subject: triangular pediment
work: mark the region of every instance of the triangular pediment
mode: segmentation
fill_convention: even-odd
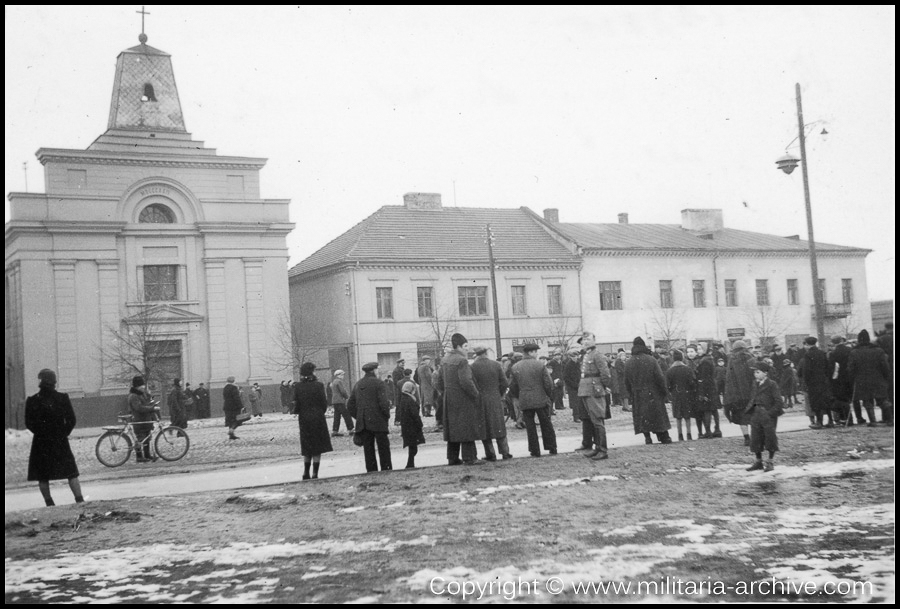
[[[204,320],[204,317],[191,312],[183,308],[169,304],[161,303],[142,308],[142,310],[124,319],[124,323],[128,325],[136,325],[178,323],[200,322]]]

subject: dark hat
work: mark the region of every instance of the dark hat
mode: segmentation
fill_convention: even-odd
[[[686,346],[686,349],[693,349],[696,351],[700,350],[699,349],[699,345],[693,343]]]
[[[42,369],[38,374],[38,379],[44,384],[51,384],[55,385],[57,382],[57,375],[53,370],[49,369]]]
[[[803,344],[813,346],[817,344],[817,338],[812,336],[809,336],[804,339]]]
[[[782,348],[780,345],[776,344],[772,346],[772,350],[774,351],[781,350]]]
[[[362,370],[365,372],[370,372],[376,370],[379,366],[380,365],[376,362],[371,362],[367,363],[362,366]]]
[[[791,347],[795,347],[798,345],[795,343],[793,343],[789,346]]]
[[[831,343],[836,345],[841,343],[845,341],[844,337],[838,334],[835,335],[831,337]]]
[[[633,340],[633,346],[646,346],[644,340],[639,336]]]
[[[316,365],[312,362],[304,362],[300,368],[300,376],[311,376],[316,369]]]
[[[540,347],[536,344],[534,343],[530,343],[522,346],[522,352],[527,353],[539,350]]]
[[[136,388],[142,386],[146,385],[144,378],[141,376],[135,376],[132,380],[132,387]]]
[[[768,373],[771,371],[771,366],[767,363],[763,361],[755,363],[752,367],[758,370]]]
[[[200,385],[198,386],[204,386],[204,383],[202,382],[198,384]]]
[[[405,363],[405,359],[401,358],[397,360],[397,364]]]
[[[174,378],[173,381],[173,385],[176,386],[181,384],[181,379],[179,378]]]
[[[413,370],[408,368],[404,368],[403,372],[405,376],[410,376],[413,374]]]
[[[456,349],[462,345],[468,343],[468,341],[465,336],[460,333],[454,333],[451,337],[451,342],[452,348]]]
[[[254,387],[258,387],[259,385],[259,383],[258,382],[254,382],[253,385]]]
[[[474,349],[474,352],[476,356],[482,355],[486,353],[487,349],[483,346],[479,346]]]
[[[792,363],[790,359],[785,359],[783,362],[783,366],[790,366],[791,364]]]
[[[618,348],[617,353],[624,353],[625,351],[625,349],[623,348]]]
[[[583,339],[588,337],[595,338],[595,336],[592,332],[588,332],[587,331],[583,332],[581,337],[576,341],[578,344],[582,344]]]
[[[683,355],[681,351],[677,349],[673,351],[673,357],[674,361],[683,361]]]
[[[864,329],[859,332],[857,339],[859,345],[866,345],[871,344],[870,336],[867,330]]]

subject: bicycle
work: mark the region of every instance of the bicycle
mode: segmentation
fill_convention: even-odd
[[[98,460],[107,467],[117,467],[126,463],[129,459],[138,442],[133,426],[133,415],[117,415],[121,426],[106,426],[102,428],[106,431],[98,438],[95,450]],[[151,445],[156,455],[166,461],[176,461],[184,457],[190,446],[190,438],[184,429],[173,425],[162,423],[157,412],[153,422],[153,428],[149,435],[148,450]]]

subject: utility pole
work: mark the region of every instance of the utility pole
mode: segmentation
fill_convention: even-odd
[[[816,331],[820,347],[824,350],[825,335],[823,313],[823,296],[821,292],[817,264],[816,246],[814,238],[808,174],[807,159],[805,140],[805,126],[803,116],[800,84],[796,83],[796,89],[797,111],[798,115],[801,164],[805,199],[806,216],[808,228],[809,250],[813,288]]]
[[[496,348],[495,357],[500,357],[502,353],[498,302],[497,293],[495,271],[495,264],[493,252],[493,245],[494,235],[491,229],[491,224],[486,224],[486,242],[488,247],[490,278],[491,286],[495,336],[495,342]]]

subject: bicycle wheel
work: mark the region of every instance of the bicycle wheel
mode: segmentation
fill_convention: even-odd
[[[98,459],[102,464],[108,467],[117,467],[122,465],[129,460],[133,448],[131,438],[125,433],[121,431],[106,431],[98,440],[96,445],[95,452]]]
[[[189,438],[185,430],[175,426],[167,426],[160,431],[155,438],[154,445],[157,455],[164,460],[169,461],[176,461],[182,458],[188,451],[190,444]]]

